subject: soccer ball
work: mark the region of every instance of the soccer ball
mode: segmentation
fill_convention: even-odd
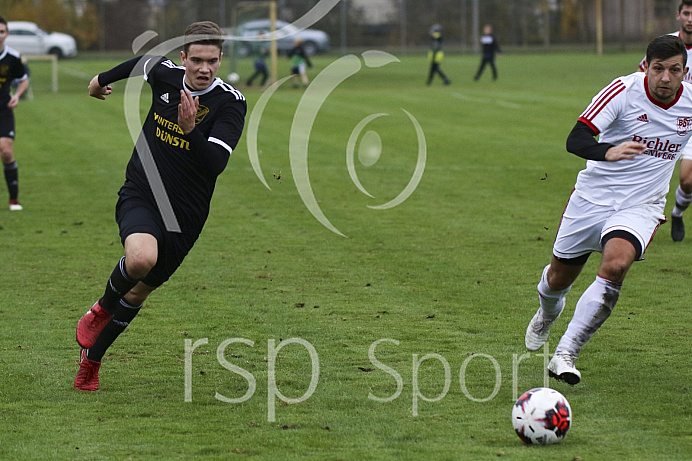
[[[231,83],[235,83],[239,81],[239,74],[234,72],[228,75],[228,81]]]
[[[512,421],[514,429],[521,440],[527,444],[540,444],[544,445],[558,443],[565,437],[571,426],[572,416],[570,405],[564,396],[556,390],[549,388],[535,388],[525,392],[514,405],[512,412]]]

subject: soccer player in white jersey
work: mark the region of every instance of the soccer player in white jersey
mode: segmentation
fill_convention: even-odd
[[[678,36],[664,35],[653,40],[647,48],[645,71],[618,78],[597,94],[581,116],[568,137],[566,145],[568,151],[587,160],[586,168],[578,174],[576,185],[563,214],[554,245],[551,263],[544,269],[538,287],[540,307],[526,330],[525,343],[528,350],[539,350],[547,340],[551,326],[564,309],[566,296],[593,251],[602,252],[602,259],[596,279],[585,291],[577,302],[574,315],[558,345],[548,367],[550,376],[573,385],[580,381],[581,376],[574,364],[584,345],[609,317],[617,301],[625,277],[632,263],[641,259],[659,224],[665,221],[664,209],[670,180],[677,160],[692,135],[692,85],[682,81],[687,71],[687,52],[683,42]]]
[[[682,153],[679,178],[679,184],[676,190],[676,197],[675,206],[671,213],[671,236],[674,241],[683,241],[685,234],[685,229],[683,219],[683,213],[689,206],[692,201],[692,142],[687,149]],[[670,35],[679,36],[686,45],[688,57],[688,63],[692,58],[692,0],[682,0],[679,5],[676,14],[676,18],[680,25],[680,29]],[[684,81],[692,83],[692,72],[687,72]],[[644,71],[644,59],[639,66],[640,71]]]

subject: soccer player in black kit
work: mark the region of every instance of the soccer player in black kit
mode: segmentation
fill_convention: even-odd
[[[484,32],[480,40],[482,47],[482,57],[480,65],[474,77],[475,82],[479,80],[487,63],[491,66],[493,78],[493,81],[497,80],[498,75],[495,61],[496,53],[500,53],[500,47],[495,37],[492,32],[492,26],[487,23],[484,27]]]
[[[5,45],[5,41],[9,33],[7,22],[4,18],[0,16],[0,156],[2,160],[5,178],[9,193],[9,210],[18,211],[23,209],[18,200],[18,167],[14,157],[13,148],[13,142],[15,135],[15,121],[13,109],[17,107],[20,97],[28,89],[29,81],[27,68],[21,61],[19,52]],[[11,85],[14,80],[19,82],[15,95],[11,95]]]
[[[111,93],[110,83],[141,74],[152,88],[152,104],[131,158],[126,169],[126,181],[120,190],[116,210],[116,219],[125,252],[109,277],[104,294],[79,321],[76,333],[77,341],[82,348],[80,366],[74,385],[75,389],[93,391],[98,390],[100,362],[107,349],[124,330],[138,313],[145,299],[174,273],[196,241],[207,218],[217,176],[225,169],[230,155],[241,137],[247,106],[242,94],[216,76],[222,57],[223,34],[214,22],[205,21],[191,24],[185,32],[185,45],[181,53],[182,67],[165,58],[146,56],[130,60],[94,77],[89,84],[89,95],[101,100]],[[167,197],[179,229],[172,229],[165,219],[161,197],[162,192]],[[160,177],[160,182],[151,181],[152,168],[147,166],[153,157],[154,167]]]

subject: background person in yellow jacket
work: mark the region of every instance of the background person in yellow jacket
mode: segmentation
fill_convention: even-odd
[[[430,35],[432,39],[431,49],[428,53],[428,57],[430,62],[430,70],[427,85],[431,85],[433,79],[436,73],[441,77],[445,85],[450,85],[450,81],[440,68],[444,55],[442,48],[442,28],[439,24],[435,24],[430,29]]]

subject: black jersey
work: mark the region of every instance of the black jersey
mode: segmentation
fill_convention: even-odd
[[[494,59],[496,53],[501,51],[498,43],[494,35],[490,34],[487,34],[482,36],[480,41],[482,46],[482,54],[484,59]]]
[[[177,123],[181,89],[185,87],[184,80],[185,68],[165,58],[150,58],[143,65],[144,78],[152,88],[152,104],[142,129],[181,232],[198,235],[206,221],[217,177],[225,168],[230,155],[237,144],[242,133],[247,106],[244,96],[236,89],[217,78],[205,91],[190,91],[193,97],[200,96],[195,129],[185,136]],[[136,195],[143,198],[160,211],[146,175],[139,153],[136,146],[126,169],[126,181],[118,194],[122,196]],[[99,82],[103,87],[115,78],[135,69],[134,59],[116,71],[117,67],[99,76]]]
[[[7,105],[11,98],[11,84],[13,80],[20,80],[28,77],[27,67],[22,63],[19,52],[7,46],[4,49],[0,55],[0,109],[6,109]]]

